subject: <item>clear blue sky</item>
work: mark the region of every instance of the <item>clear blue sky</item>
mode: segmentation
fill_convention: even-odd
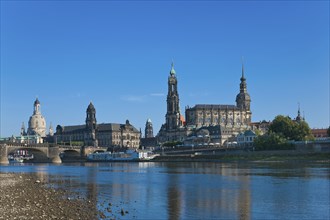
[[[182,115],[186,105],[192,106],[196,104],[235,104],[235,99],[238,92],[241,73],[241,56],[244,60],[248,91],[251,95],[252,121],[273,120],[276,115],[281,114],[293,117],[297,115],[298,101],[311,128],[324,128],[329,126],[329,1],[169,1],[123,1],[1,1],[1,127],[0,136],[4,137],[19,134],[21,123],[25,122],[26,128],[33,111],[33,103],[36,97],[40,99],[42,113],[46,119],[47,127],[51,121],[54,128],[59,124],[64,125],[84,124],[88,103],[92,101],[96,109],[98,123],[109,122],[124,123],[127,118],[135,127],[144,129],[146,120],[150,117],[153,122],[155,136],[165,119],[166,107],[167,81],[171,63],[173,58],[177,74]]]

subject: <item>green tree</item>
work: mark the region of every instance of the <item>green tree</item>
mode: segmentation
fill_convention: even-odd
[[[291,119],[290,117],[281,115],[279,115],[275,117],[275,118],[272,122],[269,128],[269,132],[272,132],[284,137],[288,140],[302,141],[305,140],[312,140],[313,138],[311,131],[308,124],[304,121],[297,122],[292,120]]]
[[[313,140],[314,138],[312,134],[308,124],[304,121],[300,121],[302,122],[294,122],[292,138],[292,140],[300,141],[309,140]]]
[[[269,132],[278,134],[290,140],[292,140],[294,126],[293,122],[290,117],[281,115],[279,115],[275,117],[275,118],[272,122],[269,128]]]
[[[328,137],[330,137],[330,125],[329,128],[327,130]]]
[[[255,138],[254,143],[255,150],[259,151],[262,150],[287,150],[294,149],[294,145],[289,143],[288,142],[283,136],[283,135],[272,132],[269,132],[269,133],[259,136]]]

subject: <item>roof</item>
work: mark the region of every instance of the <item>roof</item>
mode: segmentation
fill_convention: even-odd
[[[256,136],[256,135],[252,130],[248,130],[244,132],[244,136]]]
[[[127,126],[126,124],[112,123],[100,123],[102,124],[97,124],[97,129],[99,132],[110,131],[119,131],[126,126]],[[133,132],[135,132],[139,133],[140,131],[136,129],[133,125],[129,124],[128,126],[131,128],[132,128]]]
[[[75,125],[71,126],[62,126],[63,132],[75,132],[79,130],[84,130],[86,126],[87,125]]]
[[[87,111],[92,110],[96,111],[95,110],[95,108],[93,104],[92,103],[91,101],[90,104],[88,106]]]
[[[40,104],[40,102],[37,97],[34,103],[34,105]]]
[[[206,109],[223,110],[227,110],[225,109],[232,110],[238,110],[237,106],[233,105],[221,104],[198,104],[193,107],[189,109]],[[189,110],[188,108],[187,110]]]
[[[133,125],[129,124],[130,125],[115,123],[100,123],[102,124],[97,124],[97,130],[98,132],[115,131],[121,131],[122,128],[126,128],[124,127],[127,126],[132,129],[133,132],[135,132],[139,133],[140,131],[136,129]],[[72,126],[61,126],[63,130],[62,132],[64,133],[68,133],[81,132],[85,130],[86,129],[86,125],[76,125]]]
[[[171,76],[176,74],[175,70],[174,69],[174,64],[172,61],[170,74]]]

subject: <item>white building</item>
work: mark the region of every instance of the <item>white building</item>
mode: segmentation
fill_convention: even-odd
[[[237,142],[238,146],[243,147],[252,147],[254,142],[254,139],[257,137],[255,133],[251,130],[246,130],[248,131],[243,132],[239,134],[238,134],[237,138]]]

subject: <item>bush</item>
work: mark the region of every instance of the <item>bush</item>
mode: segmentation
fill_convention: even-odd
[[[258,136],[254,141],[254,146],[256,151],[267,150],[291,150],[295,149],[295,146],[292,144],[287,142],[287,140],[282,136],[284,135],[280,135],[273,132],[268,133],[270,134],[261,135],[263,136]]]

